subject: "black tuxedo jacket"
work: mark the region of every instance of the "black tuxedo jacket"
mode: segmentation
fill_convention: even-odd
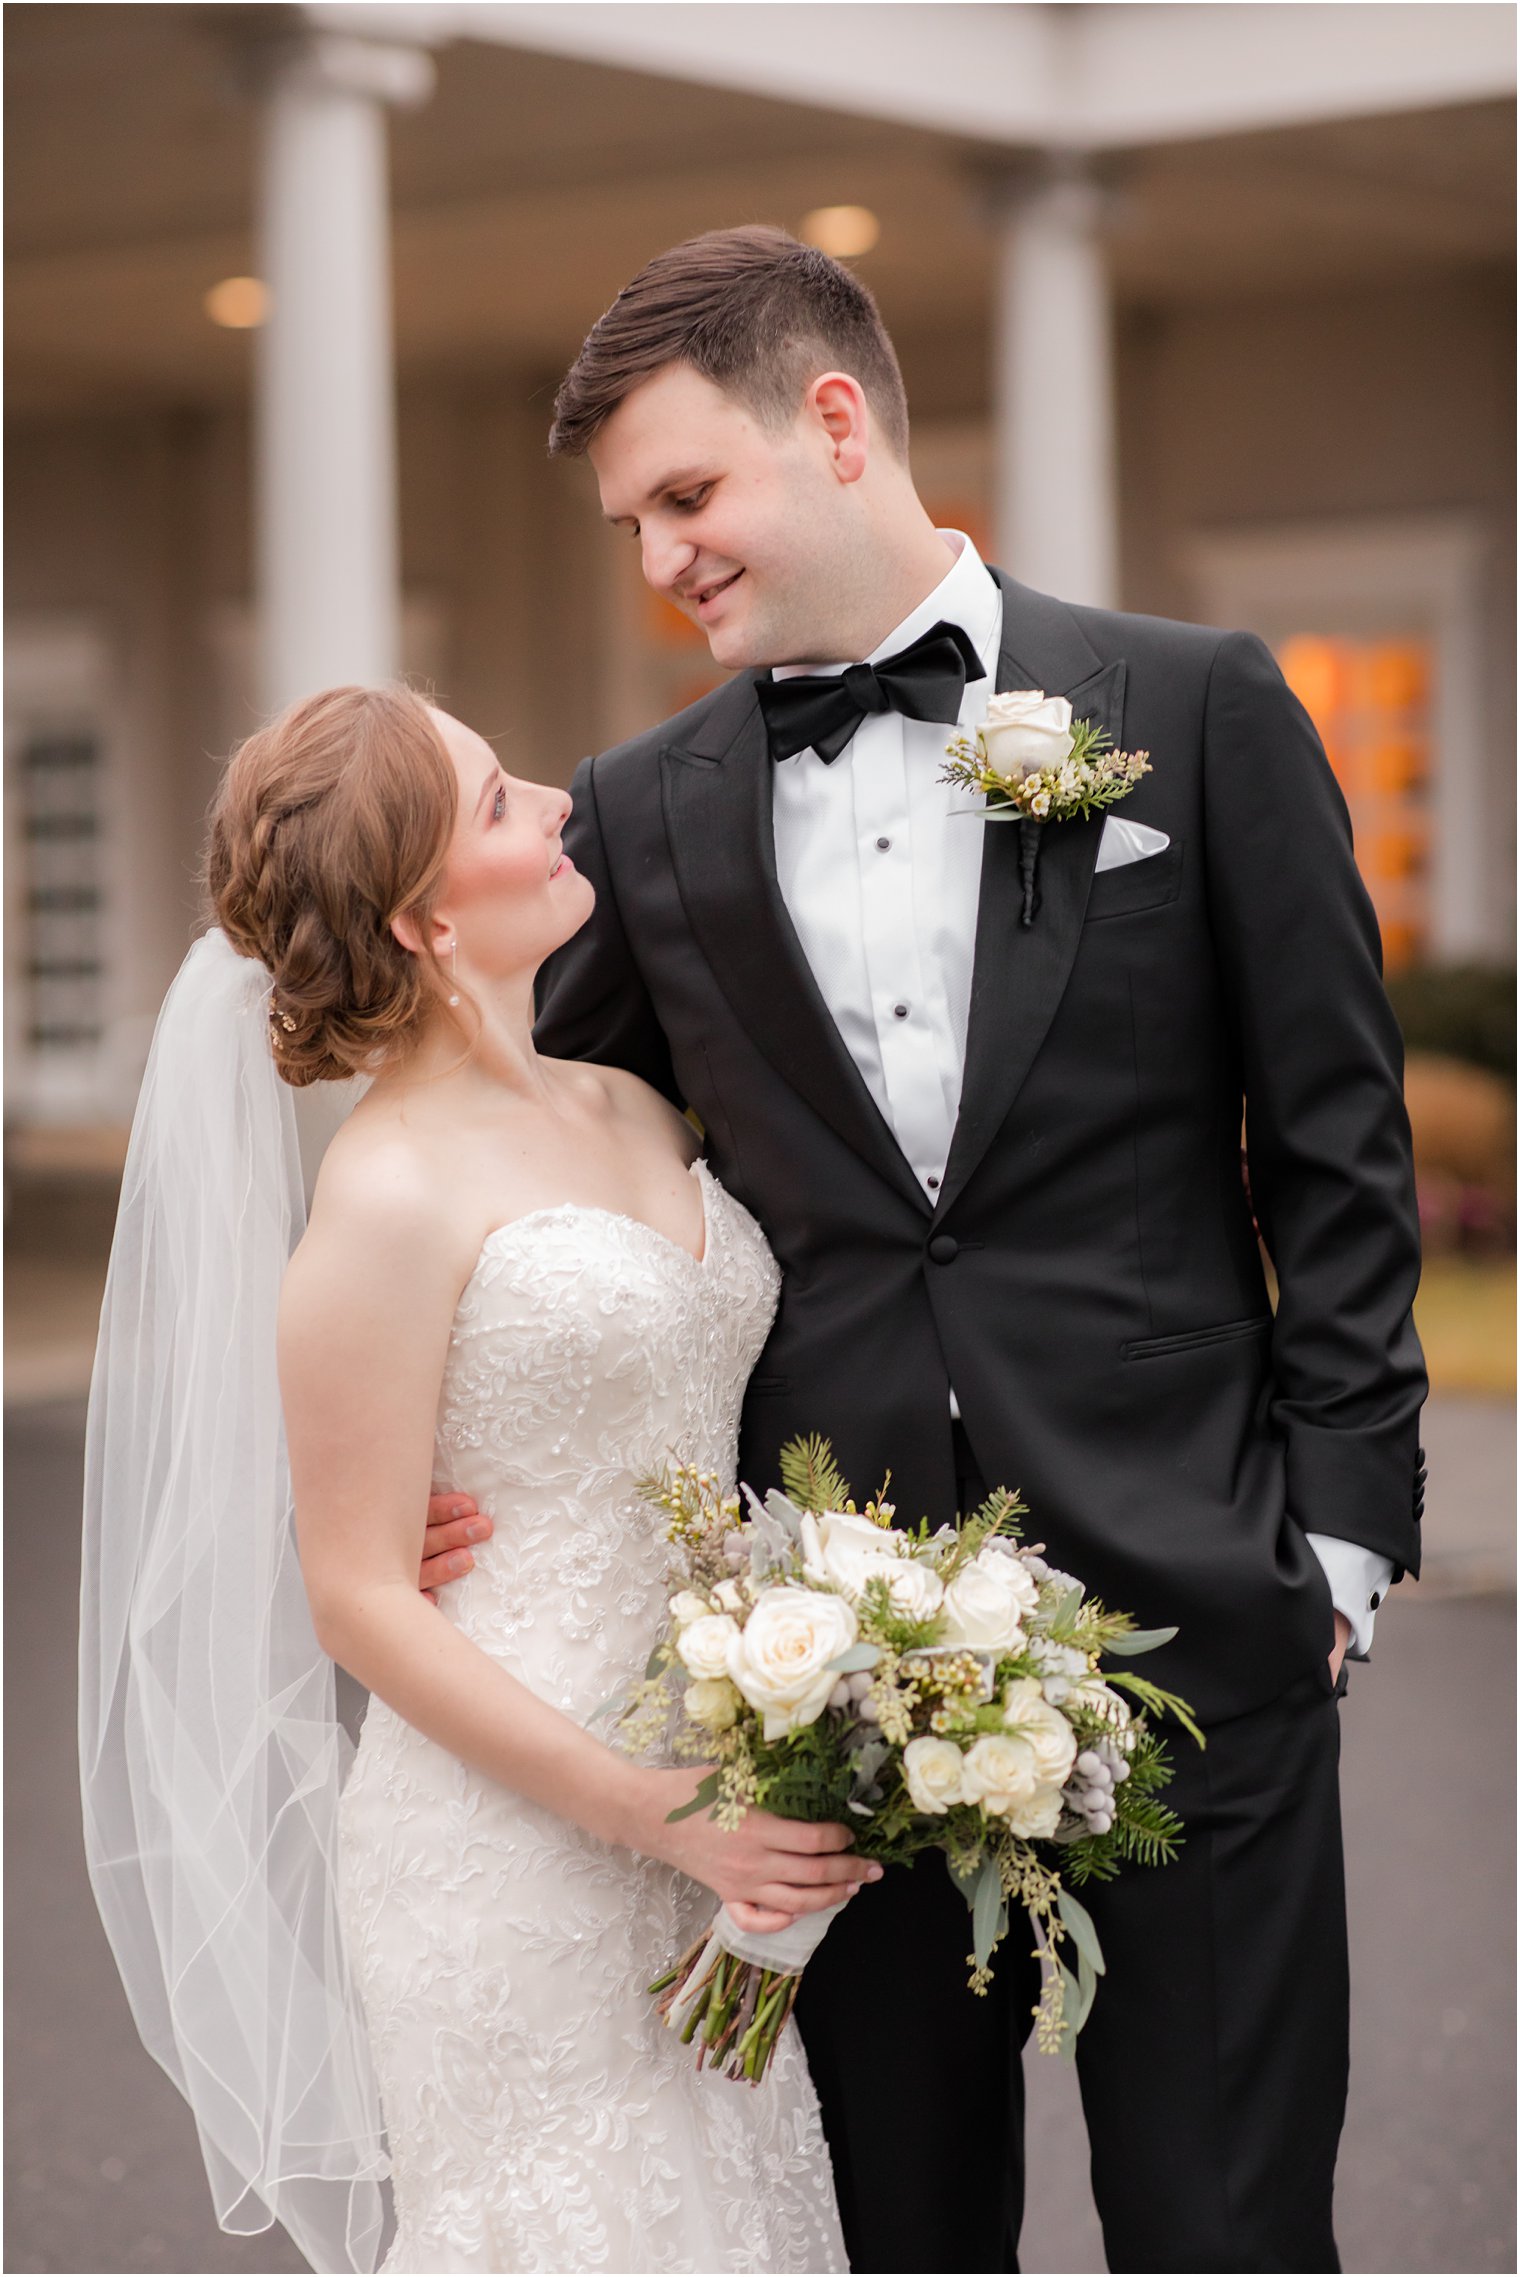
[[[1044,827],[1035,925],[1021,928],[1017,826],[986,827],[963,1095],[942,1189],[931,1207],[851,1060],[813,980],[776,884],[770,762],[751,673],[577,771],[566,845],[598,893],[594,917],[545,969],[538,1040],[545,1052],[628,1067],[700,1117],[717,1174],[761,1222],[785,1274],[780,1309],[742,1412],[741,1475],[763,1492],[790,1437],[824,1431],[860,1495],[892,1471],[891,1494],[904,1521],[953,1515],[952,1384],[982,1477],[1023,1490],[1032,1537],[1104,1599],[1180,1636],[1143,1666],[1216,1720],[1271,1699],[1326,1658],[1334,1638],[1329,1590],[1305,1532],[1350,1538],[1418,1570],[1417,1419],[1426,1384],[1412,1317],[1419,1239],[1398,1032],[1382,988],[1376,920],[1353,863],[1347,813],[1312,726],[1256,637],[1064,605],[996,573],[1005,601],[997,686],[1058,693],[1153,765],[1121,810],[1168,833],[1165,852],[1095,875],[1102,816]],[[1271,1309],[1239,1163],[1244,1100],[1253,1201],[1281,1289]]]

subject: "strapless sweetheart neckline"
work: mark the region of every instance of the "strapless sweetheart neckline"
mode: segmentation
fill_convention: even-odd
[[[566,1202],[536,1209],[496,1226],[484,1237],[471,1274],[472,1281],[488,1251],[500,1240],[527,1227],[573,1215],[611,1222],[641,1232],[661,1248],[673,1251],[697,1272],[705,1271],[712,1252],[709,1200],[710,1174],[700,1155],[689,1164],[687,1176],[695,1176],[703,1205],[703,1246],[701,1256],[696,1255],[682,1242],[635,1216],[601,1206]]]

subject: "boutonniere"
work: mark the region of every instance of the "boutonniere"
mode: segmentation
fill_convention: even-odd
[[[1119,802],[1150,769],[1148,752],[1123,753],[1115,749],[1106,731],[1088,720],[1073,719],[1070,702],[1035,689],[997,694],[989,700],[986,719],[970,738],[961,734],[950,743],[940,781],[984,796],[983,820],[1021,823],[1020,868],[1023,890],[1022,924],[1029,927],[1036,909],[1035,884],[1039,845],[1045,823],[1090,816]]]

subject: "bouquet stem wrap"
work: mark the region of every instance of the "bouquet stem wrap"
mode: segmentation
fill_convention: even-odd
[[[726,2076],[760,2084],[794,2006],[803,1969],[842,1910],[842,1905],[798,1916],[783,1930],[761,1933],[741,1929],[724,1905],[703,1937],[684,1956],[671,1975],[654,1986],[667,2027],[688,2043],[696,2041],[699,2067],[708,2062]]]

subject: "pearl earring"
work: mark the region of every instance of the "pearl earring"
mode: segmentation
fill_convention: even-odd
[[[451,975],[457,985],[457,939],[451,939],[450,945],[451,965]],[[449,995],[447,1001],[451,1007],[458,1006],[460,999],[456,986],[454,992]]]

